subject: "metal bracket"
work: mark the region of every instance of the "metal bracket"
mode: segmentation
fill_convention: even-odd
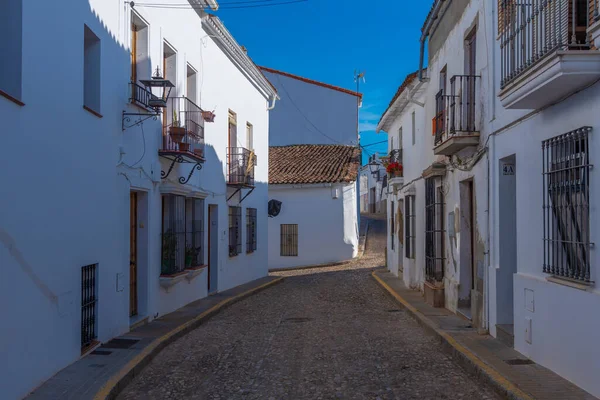
[[[142,124],[145,121],[151,118],[156,121],[161,112],[157,112],[153,114],[145,113],[128,113],[124,111],[122,113],[122,132],[129,128]],[[131,117],[135,117],[139,117],[137,120],[130,124],[125,124],[131,122]]]
[[[161,178],[165,179],[169,176],[173,169],[176,163],[181,164],[187,163],[191,164],[195,164],[191,169],[186,179],[184,176],[179,177],[178,180],[180,184],[185,184],[190,181],[192,174],[193,176],[194,171],[202,169],[202,165],[200,162],[187,160],[181,155],[175,155],[171,157],[164,155],[160,156],[171,161],[171,163],[167,171],[167,172],[161,170]]]
[[[255,188],[253,186],[250,191],[240,200],[240,205],[243,201],[243,200],[251,194]]]
[[[253,187],[251,187],[249,191],[240,199],[239,204],[241,204],[244,200],[246,198],[253,192],[255,188]],[[228,201],[236,195],[236,194],[241,192],[242,188],[240,187],[241,188],[237,188],[232,195],[227,198],[227,202]]]
[[[241,191],[241,188],[237,188],[232,195],[227,198],[227,202],[228,201],[233,197],[239,192]]]

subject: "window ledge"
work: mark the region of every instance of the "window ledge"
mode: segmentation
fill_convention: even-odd
[[[549,276],[545,278],[548,281],[557,284],[585,291],[589,290],[593,288],[593,282],[588,283],[576,281],[567,278],[555,276]]]
[[[207,266],[208,265],[199,265],[201,266],[190,267],[186,268],[185,272],[187,272],[186,279],[190,282],[202,273]]]
[[[4,97],[14,103],[20,106],[25,106],[25,103],[24,103],[12,96],[5,92],[1,90],[0,91],[0,96]]]
[[[188,275],[188,271],[183,271],[181,272],[176,274],[170,275],[161,275],[160,278],[160,286],[164,288],[166,292],[170,292],[168,291],[175,285],[184,279]]]
[[[103,118],[103,115],[92,109],[85,105],[83,105],[83,109],[94,115],[99,118]]]

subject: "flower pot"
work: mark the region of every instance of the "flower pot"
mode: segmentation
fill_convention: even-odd
[[[190,147],[190,144],[188,143],[180,142],[178,143],[179,149],[179,151],[188,152]]]
[[[201,149],[195,149],[194,148],[193,153],[196,155],[200,157],[203,157],[203,150]]]
[[[170,127],[169,130],[169,134],[171,138],[172,141],[176,143],[180,143],[182,141],[185,134],[185,128],[183,127]]]
[[[202,111],[202,115],[203,119],[207,122],[214,122],[215,115],[213,112],[209,111]]]

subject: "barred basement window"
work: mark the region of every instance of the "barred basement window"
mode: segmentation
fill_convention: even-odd
[[[281,227],[280,256],[298,256],[298,224],[282,224]]]
[[[444,201],[441,187],[436,187],[436,182],[437,178],[433,177],[425,179],[425,192],[426,196],[425,207],[426,214],[425,249],[425,255],[426,261],[425,265],[426,271],[426,278],[430,283],[442,282],[444,277],[444,268],[445,260],[444,255],[445,251],[444,246],[444,222],[443,218],[444,212]]]
[[[394,215],[395,212],[394,201],[391,201],[391,210],[390,215],[391,213],[390,224],[391,224],[390,229],[391,235],[390,233],[391,243],[391,250],[394,250],[394,240],[395,236],[394,234],[395,230]]]
[[[186,269],[204,265],[204,200],[174,195],[165,195],[162,202],[162,232],[161,255],[161,275],[171,275],[179,273]]]
[[[246,236],[247,240],[246,247],[246,252],[249,253],[256,251],[257,247],[257,208],[246,208]]]
[[[405,196],[405,254],[406,258],[413,259],[415,258],[415,228],[416,224],[415,201],[415,195]]]
[[[590,180],[589,176],[590,168],[588,134],[592,127],[583,127],[571,132],[546,140],[542,142],[543,160],[543,176],[544,194],[543,199],[544,229],[544,255],[543,272],[560,277],[591,283],[590,242],[589,189]]]
[[[242,251],[241,223],[241,207],[229,206],[229,256],[232,257],[239,255]]]
[[[94,264],[81,267],[81,347],[84,349],[93,344],[97,336],[97,312],[96,314],[97,306],[97,287],[96,283],[97,279],[97,264]]]

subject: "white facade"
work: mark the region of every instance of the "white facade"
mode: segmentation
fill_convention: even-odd
[[[358,111],[362,98],[361,94],[348,90],[269,68],[260,67],[276,89],[280,98],[275,109],[270,114],[270,127],[269,138],[271,162],[269,192],[269,199],[282,202],[280,214],[269,219],[269,250],[268,265],[269,269],[293,268],[326,264],[350,260],[358,255],[359,201],[357,193],[359,160],[358,143]],[[346,176],[334,176],[328,171],[337,169],[341,165],[348,169]],[[286,236],[286,229],[294,229],[292,236]],[[339,160],[331,154],[345,154]],[[284,178],[280,181],[280,164],[283,171]],[[289,245],[286,251],[284,241]],[[294,250],[289,254],[290,245]]]
[[[385,168],[377,153],[369,157],[369,163],[361,167],[359,172],[360,186],[360,211],[364,213],[384,213],[385,209],[383,201],[387,195],[387,190],[384,186],[386,172]]]
[[[69,13],[45,3],[11,2],[11,6],[0,6],[1,14],[13,22],[22,19],[22,67],[16,76],[21,90],[8,93],[15,101],[0,96],[0,114],[6,122],[6,131],[14,134],[4,137],[2,180],[12,187],[0,200],[0,274],[0,306],[4,328],[0,333],[2,397],[19,398],[82,355],[82,267],[95,264],[96,318],[93,333],[101,343],[128,331],[134,322],[154,319],[207,295],[209,268],[182,271],[176,278],[161,276],[162,195],[176,195],[205,200],[201,203],[204,263],[209,263],[209,230],[207,220],[212,216],[211,291],[221,291],[267,275],[268,110],[275,93],[215,17],[202,22],[197,12],[136,6],[134,10],[127,4],[92,0],[88,2],[68,1]],[[148,113],[142,108],[130,105],[132,21],[138,26],[137,80],[149,78],[157,65],[175,85],[170,98],[186,96],[199,106],[216,114],[214,122],[205,122],[205,144],[203,169],[194,171],[187,183],[180,184],[179,177],[187,178],[195,163],[176,164],[168,178],[161,180],[161,170],[166,172],[171,163],[158,154],[163,141],[161,116],[122,130],[123,113]],[[242,202],[241,246],[246,247],[246,208],[257,208],[257,247],[254,253],[228,257],[228,205],[239,205],[239,195],[227,201],[234,189],[226,185],[228,110],[236,112],[239,126],[249,121],[253,126],[253,146],[258,162],[255,168],[256,189]],[[130,318],[130,203],[132,192],[137,196],[137,220],[134,225],[137,238],[137,315]],[[139,116],[131,116],[126,125],[134,124]],[[163,55],[174,54],[163,63]]]

